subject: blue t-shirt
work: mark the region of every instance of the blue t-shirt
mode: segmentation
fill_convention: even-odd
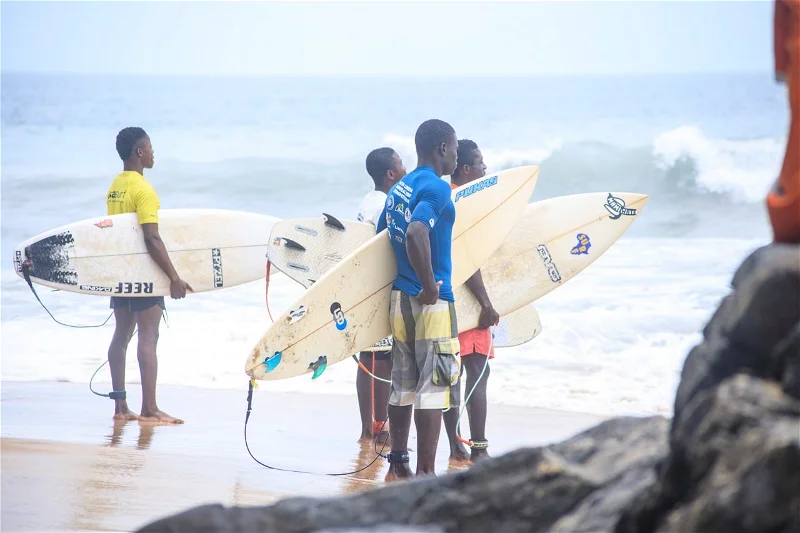
[[[417,296],[422,290],[422,285],[409,260],[406,249],[406,232],[410,222],[419,221],[428,226],[431,248],[432,270],[436,281],[442,281],[439,291],[439,298],[446,301],[454,302],[451,280],[452,267],[451,258],[452,229],[455,221],[455,208],[451,198],[451,189],[449,184],[436,175],[430,167],[419,167],[407,175],[391,188],[388,194],[382,215],[376,228],[378,233],[387,228],[397,262],[398,273],[393,287],[411,296]]]

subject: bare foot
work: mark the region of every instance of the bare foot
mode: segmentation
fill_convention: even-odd
[[[373,438],[373,434],[367,430],[363,430],[361,435],[357,441],[358,443],[362,444],[366,444],[371,442]]]
[[[470,456],[466,450],[462,445],[460,449],[452,451],[450,456],[449,461],[453,463],[468,463],[470,460]]]
[[[472,464],[468,459],[466,462],[457,462],[452,460],[448,462],[447,473],[451,473],[464,471],[468,469]]]
[[[385,477],[385,482],[390,482],[397,481],[405,479],[409,479],[413,477],[413,475],[410,469],[406,463],[397,463],[395,464],[391,464],[387,473]]]
[[[484,449],[472,449],[470,459],[472,463],[473,463],[490,458],[487,449],[483,448]]]
[[[118,421],[122,421],[124,422],[138,420],[139,416],[129,410],[127,406],[122,407],[118,407],[115,409],[115,413],[112,420]]]
[[[142,411],[141,414],[140,421],[145,422],[154,422],[166,424],[183,424],[184,421],[171,416],[157,409],[150,411]]]
[[[451,452],[449,458],[450,461],[456,463],[465,463],[469,461],[469,453],[464,445],[460,440],[456,439],[450,439],[450,448]]]

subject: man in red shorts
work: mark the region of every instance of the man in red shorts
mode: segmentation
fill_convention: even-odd
[[[499,322],[499,315],[494,309],[486,292],[479,270],[465,283],[482,307],[478,328],[459,333],[459,341],[462,358],[462,369],[467,373],[466,386],[462,387],[465,397],[474,389],[467,405],[467,413],[469,421],[472,445],[470,455],[459,439],[457,425],[460,409],[460,397],[451,397],[450,408],[443,415],[445,427],[450,445],[450,459],[456,462],[476,461],[488,457],[488,441],[485,436],[485,426],[488,406],[486,390],[490,371],[487,360],[494,357],[491,327]],[[457,166],[451,177],[451,188],[455,188],[484,177],[487,168],[483,161],[483,157],[476,143],[467,139],[458,140]]]
[[[776,80],[787,83],[790,111],[790,124],[786,150],[781,173],[767,197],[766,201],[775,242],[792,243],[800,243],[800,0],[776,0],[774,16],[774,48]]]

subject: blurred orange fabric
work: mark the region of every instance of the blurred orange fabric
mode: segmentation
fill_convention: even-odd
[[[786,150],[781,172],[777,183],[779,189],[774,188],[767,195],[766,202],[773,231],[775,242],[800,243],[800,0],[776,0],[774,15],[774,49],[776,77],[784,79],[788,89],[790,113],[790,124]]]

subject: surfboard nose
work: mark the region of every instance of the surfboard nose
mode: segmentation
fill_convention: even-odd
[[[607,195],[605,205],[607,211],[616,217],[622,215],[628,215],[637,216],[646,204],[649,198],[648,194],[627,192],[609,192]]]

